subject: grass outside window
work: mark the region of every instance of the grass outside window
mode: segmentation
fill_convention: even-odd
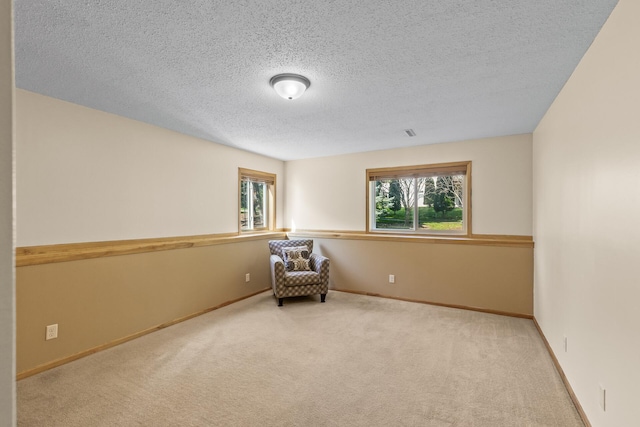
[[[275,229],[275,188],[276,176],[269,173],[239,168],[239,230],[243,232],[254,231],[269,231]]]
[[[471,235],[471,208],[470,204],[471,170],[471,162],[452,163],[367,170],[367,231],[372,232],[393,232],[447,235]]]

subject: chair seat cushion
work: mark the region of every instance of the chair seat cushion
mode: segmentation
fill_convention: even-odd
[[[286,271],[284,278],[284,286],[295,286],[315,284],[320,283],[320,276],[317,272],[313,271]]]

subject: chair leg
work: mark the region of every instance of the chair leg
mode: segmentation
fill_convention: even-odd
[[[326,294],[325,292],[325,294],[321,294],[321,303],[324,303],[325,302]]]
[[[279,307],[283,306],[283,298],[278,298],[278,306],[281,306]]]

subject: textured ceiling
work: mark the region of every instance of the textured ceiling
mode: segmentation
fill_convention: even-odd
[[[217,142],[285,160],[532,132],[607,19],[618,0],[354,0],[350,1],[274,0],[145,0],[15,0],[16,85],[21,88]],[[311,87],[300,99],[289,101],[278,97],[269,85],[269,78],[278,73],[300,73],[311,80]],[[413,128],[418,136],[409,139],[403,129]]]

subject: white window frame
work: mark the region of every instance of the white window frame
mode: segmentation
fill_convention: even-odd
[[[367,195],[366,200],[366,222],[367,232],[372,233],[401,234],[412,234],[442,236],[468,237],[472,236],[471,205],[471,161],[446,163],[371,169],[367,169],[366,174]],[[464,175],[462,204],[463,208],[463,230],[426,230],[420,229],[419,222],[418,185],[414,185],[413,223],[411,229],[400,229],[376,228],[376,210],[375,201],[376,193],[375,182],[380,180],[413,178],[413,179],[453,175]]]
[[[238,177],[238,229],[240,233],[250,232],[271,231],[275,229],[276,219],[275,203],[276,175],[274,174],[243,168],[239,168]],[[264,218],[263,222],[264,226],[259,228],[254,227],[253,208],[253,183],[266,185],[265,191],[262,210]],[[243,226],[242,197],[242,188],[243,182],[249,183],[247,197],[247,209],[246,226]]]

